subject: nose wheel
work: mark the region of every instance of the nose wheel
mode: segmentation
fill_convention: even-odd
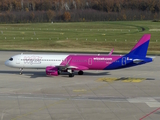
[[[18,74],[22,75],[23,69],[24,68],[20,68],[20,73]]]

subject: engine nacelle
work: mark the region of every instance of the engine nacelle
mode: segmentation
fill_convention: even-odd
[[[50,76],[58,76],[58,68],[53,66],[49,66],[47,67],[46,68],[46,74]]]

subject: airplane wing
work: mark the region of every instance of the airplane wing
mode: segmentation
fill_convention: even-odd
[[[67,61],[63,61],[63,63],[59,65],[55,66],[61,70],[65,70],[70,66],[69,63],[70,62],[72,58],[71,58]]]
[[[55,66],[57,67],[61,70],[71,69],[74,70],[88,70],[89,68],[84,66],[74,65],[64,65],[66,66],[61,65],[59,66]]]
[[[75,65],[77,64],[72,65],[74,64],[70,65],[70,62],[72,58],[70,58],[65,64],[65,60],[63,64],[56,66],[57,67],[61,70],[71,69],[74,70],[88,70],[89,68],[85,66]]]
[[[88,70],[89,68],[85,66],[82,66],[76,65],[75,66],[71,66],[67,67],[70,68],[74,70]]]

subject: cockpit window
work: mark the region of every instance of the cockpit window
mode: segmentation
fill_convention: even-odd
[[[13,61],[13,58],[8,59],[11,61]]]

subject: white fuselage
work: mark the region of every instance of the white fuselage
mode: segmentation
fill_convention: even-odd
[[[12,57],[8,60],[5,63],[6,66],[14,67],[15,69],[15,67],[18,68],[24,68],[39,69],[43,69],[47,67],[48,66],[56,66],[61,64],[62,62],[68,55],[44,55],[40,54],[42,55],[36,54],[22,54],[20,55],[16,55]]]

